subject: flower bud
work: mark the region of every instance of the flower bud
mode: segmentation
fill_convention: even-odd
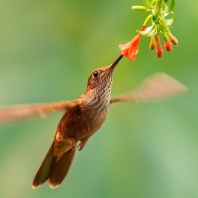
[[[141,11],[147,11],[147,8],[144,6],[132,6],[131,8],[132,10]]]
[[[157,42],[156,55],[159,57],[157,58],[161,58],[163,55],[163,51],[162,46],[160,41],[160,37],[158,34],[156,38]]]
[[[176,37],[174,37],[169,31],[168,35],[172,44],[177,45],[178,45],[178,41]]]
[[[166,50],[168,51],[172,51],[172,43],[169,41],[165,41],[164,45]]]
[[[149,48],[152,50],[154,50],[156,46],[155,41],[155,40],[154,36],[151,36],[150,45],[149,43]]]

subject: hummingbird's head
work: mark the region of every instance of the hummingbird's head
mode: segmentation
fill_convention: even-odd
[[[106,67],[100,68],[94,70],[89,77],[87,87],[87,91],[93,90],[98,91],[102,91],[111,90],[112,83],[113,79],[114,70],[117,65],[123,56],[121,55],[114,63]]]

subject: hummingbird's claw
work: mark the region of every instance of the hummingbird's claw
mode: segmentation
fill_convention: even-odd
[[[83,140],[82,138],[78,146],[80,152],[82,149],[83,149],[88,140],[88,138],[84,138]]]
[[[79,150],[77,151],[80,151],[84,148],[85,144],[81,142],[78,146]]]

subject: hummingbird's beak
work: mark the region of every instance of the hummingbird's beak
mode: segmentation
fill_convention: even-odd
[[[114,64],[113,62],[109,69],[115,69],[115,68],[121,59],[122,59],[123,55],[120,55],[114,62]]]

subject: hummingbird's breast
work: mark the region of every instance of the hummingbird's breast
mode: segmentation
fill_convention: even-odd
[[[60,122],[58,127],[60,131],[64,134],[65,138],[74,138],[79,141],[84,138],[88,138],[92,135],[99,129],[106,119],[108,113],[108,109],[110,102],[110,97],[105,97],[105,99],[102,95],[100,96],[90,97],[90,98],[86,100],[82,100],[82,101],[78,108],[69,110],[65,113]]]

